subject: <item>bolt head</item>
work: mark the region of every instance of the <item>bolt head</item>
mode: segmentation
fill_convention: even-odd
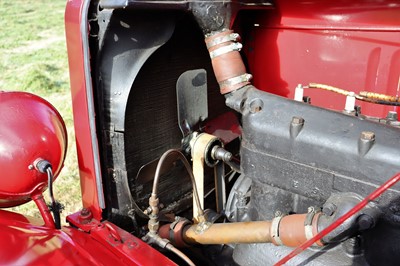
[[[373,218],[370,216],[366,214],[362,214],[358,219],[359,230],[365,230],[373,227],[375,223]]]
[[[79,219],[82,224],[86,224],[90,222],[91,221],[93,217],[91,212],[90,209],[84,208],[80,211],[79,218]]]
[[[371,141],[375,140],[375,133],[373,132],[368,131],[364,131],[362,132],[361,133],[360,138],[363,140]]]
[[[333,215],[336,209],[337,209],[336,205],[335,205],[332,203],[327,203],[323,206],[322,210],[323,214],[328,215],[326,216],[330,216]]]
[[[83,208],[80,213],[81,216],[85,216],[90,215],[90,210],[86,208]]]
[[[303,125],[305,121],[302,117],[293,117],[292,120],[292,124],[299,125]]]
[[[396,111],[389,111],[386,118],[391,121],[395,121],[398,120],[398,115]]]

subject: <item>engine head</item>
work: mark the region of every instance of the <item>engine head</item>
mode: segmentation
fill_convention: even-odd
[[[28,201],[35,195],[42,193],[47,188],[47,175],[39,171],[35,168],[35,164],[41,159],[49,162],[52,166],[55,178],[58,175],[62,167],[66,153],[67,141],[67,135],[65,125],[60,115],[52,105],[43,99],[30,93],[22,92],[0,92],[0,169],[2,169],[2,174],[0,177],[0,208],[17,206]]]

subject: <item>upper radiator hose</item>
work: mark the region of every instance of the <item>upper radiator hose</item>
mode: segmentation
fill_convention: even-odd
[[[250,84],[251,75],[246,73],[246,69],[244,65],[243,61],[239,52],[242,46],[239,35],[231,30],[229,30],[233,10],[231,1],[222,1],[204,2],[196,1],[191,4],[193,14],[206,37],[205,41],[211,58],[214,72],[220,87],[221,94],[227,94]]]

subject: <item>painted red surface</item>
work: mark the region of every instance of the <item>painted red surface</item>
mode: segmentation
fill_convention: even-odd
[[[400,22],[398,18],[399,6],[391,1],[352,1],[349,5],[349,1],[296,1],[282,0],[276,2],[276,8],[261,12],[258,16],[254,16],[253,25],[244,39],[245,49],[250,70],[254,77],[253,82],[257,88],[291,98],[294,94],[294,89],[298,83],[306,84],[310,82],[324,83],[357,92],[365,90],[394,95],[399,95],[400,57]],[[69,57],[74,116],[83,199],[83,206],[91,209],[95,218],[101,219],[101,210],[98,203],[98,194],[103,192],[97,192],[94,167],[93,146],[90,133],[88,103],[85,81],[91,77],[85,77],[81,29],[81,19],[82,0],[73,0],[68,2],[65,16],[67,43]],[[344,107],[345,97],[333,93],[308,89],[304,94],[312,98],[312,104],[340,110]],[[384,117],[389,110],[395,110],[395,107],[380,106],[358,102],[364,114]]]
[[[306,84],[310,82],[324,83],[357,92],[365,90],[394,95],[399,95],[400,59],[400,35],[399,4],[395,1],[332,1],[303,1],[281,0],[276,2],[276,9],[265,10],[254,16],[249,32],[244,35],[245,51],[250,71],[254,76],[254,85],[260,89],[291,98],[298,83]],[[17,265],[93,265],[174,265],[168,259],[132,235],[107,222],[100,223],[102,216],[99,200],[95,175],[95,159],[91,134],[95,129],[90,127],[90,117],[89,106],[86,83],[91,78],[85,76],[84,47],[81,33],[83,0],[68,0],[65,16],[66,32],[70,69],[70,77],[82,194],[83,206],[91,210],[93,220],[83,222],[73,215],[68,220],[78,228],[67,227],[57,230],[42,225],[43,221],[33,219],[17,214],[0,210],[0,256],[2,264]],[[317,91],[305,91],[306,95],[311,96],[313,104],[340,110],[344,107],[344,97],[327,92]],[[370,115],[385,116],[387,111],[395,108],[360,103],[363,113]],[[227,128],[234,132],[232,126],[227,123]]]
[[[268,10],[255,16],[252,22],[250,33],[244,41],[246,45],[245,49],[251,72],[254,76],[253,83],[257,88],[290,98],[294,97],[294,89],[299,83],[305,85],[311,82],[327,84],[356,92],[365,90],[392,95],[399,96],[400,58],[400,7],[397,1],[298,1],[282,0],[276,1],[277,9]],[[311,97],[313,105],[340,110],[344,109],[345,97],[328,92],[308,89],[304,94]],[[362,113],[381,117],[385,117],[389,110],[396,110],[396,107],[381,106],[363,102],[357,102],[362,108]]]
[[[102,216],[102,210],[99,205],[98,194],[103,192],[97,190],[95,174],[95,159],[91,134],[95,129],[90,127],[89,118],[95,115],[90,113],[87,95],[87,81],[91,82],[91,78],[85,76],[85,70],[84,50],[81,32],[81,24],[88,26],[86,20],[81,23],[82,17],[83,0],[72,0],[67,3],[65,15],[66,34],[68,53],[73,110],[81,185],[83,207],[89,209],[93,219],[89,222],[80,220],[78,214],[68,217],[68,221],[79,229],[64,226],[61,231],[47,230],[51,241],[48,245],[52,246],[53,241],[58,243],[53,250],[43,249],[52,254],[50,258],[54,258],[54,264],[79,265],[93,264],[98,265],[175,265],[174,263],[145,243],[123,230],[108,222],[100,223]],[[45,256],[37,254],[37,258],[41,263],[52,264]],[[29,236],[21,236],[21,242],[27,242]],[[34,241],[35,245],[40,243]]]
[[[215,136],[219,138],[225,144],[227,144],[240,136],[242,132],[237,115],[233,112],[227,112],[209,121],[207,121],[203,128],[204,132]]]
[[[101,215],[102,211],[99,205],[98,198],[98,194],[103,192],[97,190],[95,175],[95,171],[93,149],[93,145],[91,137],[91,130],[96,130],[90,128],[89,118],[88,101],[86,91],[86,79],[91,80],[91,77],[85,77],[84,66],[84,56],[81,32],[81,13],[83,6],[83,0],[72,0],[67,2],[65,17],[66,36],[67,44],[70,76],[70,80],[72,99],[77,148],[83,206],[90,209],[97,220],[101,220]]]
[[[158,252],[137,238],[117,227],[109,223],[97,223],[88,233],[72,227],[64,227],[60,230],[52,229],[42,226],[43,221],[24,216],[16,213],[0,210],[0,230],[1,234],[0,241],[0,253],[1,265],[117,265],[176,265]],[[115,239],[115,234],[120,235],[120,240]],[[111,234],[110,231],[118,233]]]
[[[52,105],[43,99],[30,93],[22,92],[0,92],[0,112],[1,116],[0,135],[0,166],[2,178],[0,180],[0,207],[9,207],[16,206],[28,201],[34,196],[40,195],[47,186],[47,174],[41,173],[34,168],[35,163],[39,159],[44,159],[51,163],[55,177],[60,172],[66,154],[67,142],[67,136],[64,123],[60,115]]]

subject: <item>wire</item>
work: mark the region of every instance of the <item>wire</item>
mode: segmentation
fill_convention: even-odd
[[[365,98],[371,99],[388,102],[400,102],[399,97],[393,96],[377,93],[365,91],[360,91],[359,95]]]
[[[347,96],[352,92],[345,90],[335,87],[328,85],[316,83],[309,83],[308,88],[314,88],[321,89],[333,92]]]
[[[330,225],[309,240],[305,242],[299,246],[290,253],[275,264],[274,266],[280,266],[284,264],[297,255],[331,232],[339,226],[345,221],[363,208],[370,202],[374,200],[400,180],[400,173],[398,173],[392,177],[360,202],[356,205],[349,211],[342,216]]]
[[[373,99],[367,98],[357,95],[356,94],[356,99],[366,102],[374,103],[377,104],[393,106],[400,106],[400,102],[386,101],[377,99]],[[393,96],[388,96],[391,97]]]
[[[52,203],[56,201],[55,200],[53,192],[53,175],[51,167],[47,167],[46,171],[48,176],[48,185],[50,198],[52,202]]]
[[[396,106],[400,106],[400,98],[396,96],[392,96],[388,95],[365,91],[361,91],[357,94],[353,92],[339,88],[328,85],[316,83],[309,83],[309,85],[304,87],[305,88],[310,88],[321,89],[347,96],[353,96],[357,99],[361,101],[377,104],[384,105]]]
[[[59,203],[55,200],[53,192],[53,180],[54,178],[51,166],[50,166],[46,168],[46,172],[48,176],[48,183],[49,193],[51,201],[51,211],[53,212],[54,220],[55,225],[56,229],[61,229],[61,222],[60,211],[60,207]]]

